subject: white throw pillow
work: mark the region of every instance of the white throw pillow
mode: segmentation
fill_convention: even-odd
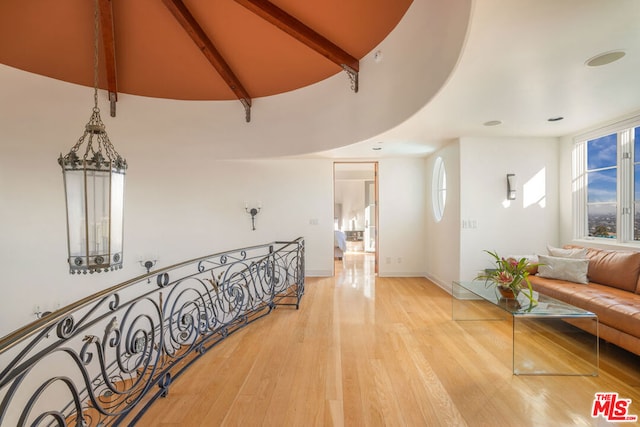
[[[583,284],[587,284],[588,282],[587,273],[589,261],[588,259],[579,259],[556,257],[551,256],[539,255],[539,260],[540,264],[538,268],[538,275],[541,277],[568,281]]]
[[[516,261],[520,261],[523,257],[524,258],[530,263],[538,263],[538,255],[533,254],[529,254],[521,255],[515,254],[517,255],[509,255],[505,258],[507,259],[512,258],[516,260]]]
[[[571,249],[558,248],[547,245],[548,253],[550,256],[557,257],[579,259],[585,259],[587,256],[587,248],[569,248]]]

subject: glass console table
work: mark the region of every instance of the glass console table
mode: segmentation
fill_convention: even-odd
[[[599,359],[598,318],[595,314],[544,295],[535,293],[538,301],[538,305],[532,306],[526,296],[522,295],[517,299],[503,299],[493,284],[486,285],[484,281],[454,281],[452,285],[452,319],[457,321],[476,320],[503,320],[511,318],[513,331],[512,344],[513,350],[512,357],[513,375],[584,375],[597,376]]]

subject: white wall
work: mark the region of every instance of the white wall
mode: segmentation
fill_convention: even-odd
[[[450,289],[452,281],[459,279],[460,252],[460,143],[455,141],[442,148],[425,160],[426,188],[425,206],[426,230],[426,265],[429,278],[443,288]],[[441,221],[436,222],[432,206],[432,193],[433,167],[437,157],[441,157],[444,163],[446,175],[447,187],[445,207]]]
[[[365,188],[364,181],[344,180],[336,180],[335,187],[335,195],[336,203],[342,204],[342,216],[340,220],[343,230],[364,230]],[[355,217],[355,224],[351,221]]]
[[[124,268],[120,271],[88,275],[69,275],[66,265],[66,235],[64,198],[61,172],[56,160],[60,151],[68,150],[74,140],[52,140],[49,132],[25,122],[25,126],[0,126],[0,222],[2,229],[0,248],[3,296],[0,300],[0,336],[34,320],[33,312],[36,305],[43,310],[52,310],[103,289],[144,273],[137,260],[157,256],[161,267],[204,255],[255,244],[304,236],[306,241],[306,266],[308,275],[330,275],[333,270],[333,161],[328,159],[309,159],[217,161],[211,152],[186,149],[178,142],[173,145],[153,145],[154,135],[149,135],[148,139],[120,140],[111,137],[113,143],[130,164],[126,180]],[[422,212],[424,204],[424,168],[422,159],[380,159],[381,275],[424,275],[424,224]],[[256,216],[256,231],[251,230],[250,216],[243,210],[245,200],[251,204],[261,202],[264,209]],[[81,122],[69,125],[75,135],[83,129]],[[385,265],[383,257],[391,257],[391,262]]]
[[[483,250],[497,251],[500,255],[546,253],[546,244],[559,245],[559,226],[558,174],[559,142],[556,138],[504,138],[500,139],[478,138],[462,138],[460,142],[460,216],[461,220],[460,257],[460,279],[471,279],[482,269],[491,265],[491,259]],[[517,200],[506,201],[506,173],[515,173],[517,177]]]
[[[144,273],[137,260],[158,257],[158,268],[200,256],[254,244],[305,237],[307,275],[329,275],[332,271],[333,226],[332,163],[326,160],[217,161],[207,156],[193,156],[180,150],[179,145],[169,152],[148,150],[143,142],[115,145],[127,159],[130,166],[126,177],[124,266],[120,271],[88,275],[69,275],[66,265],[66,236],[64,197],[60,167],[55,163],[59,151],[69,144],[51,143],[40,149],[35,149],[48,134],[44,133],[1,145],[0,168],[0,223],[2,227],[0,250],[3,296],[0,300],[0,336],[34,319],[33,312],[37,305],[43,310],[53,310],[102,289]],[[261,201],[263,208],[256,218],[256,231],[251,230],[250,216],[244,210],[244,201],[254,204]]]
[[[382,159],[379,164],[379,276],[425,276],[426,272],[425,257],[425,233],[424,208],[426,193],[425,167],[423,158],[408,158],[404,159]]]
[[[195,157],[188,160],[188,169],[174,175],[160,170],[152,182],[145,180],[145,185],[136,187],[132,176],[128,182],[138,194],[127,195],[134,205],[127,213],[127,232],[135,242],[130,250],[137,254],[159,249],[162,266],[176,262],[210,253],[277,240],[287,240],[302,236],[306,238],[308,275],[330,274],[332,267],[331,260],[321,254],[332,249],[333,209],[331,171],[331,163],[323,160],[293,161],[289,160],[221,161]],[[261,202],[262,208],[255,218],[256,230],[251,231],[251,217],[244,210],[245,201],[253,208]],[[146,166],[153,168],[153,160]]]

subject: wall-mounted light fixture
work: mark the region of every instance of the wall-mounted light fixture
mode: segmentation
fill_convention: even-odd
[[[245,204],[245,211],[249,214],[251,215],[252,226],[252,230],[254,231],[256,230],[255,225],[255,216],[260,212],[261,208],[261,202],[258,202],[258,204],[257,208],[253,208],[249,209],[249,205],[246,201]]]
[[[515,200],[516,198],[516,175],[514,174],[508,174],[506,175],[507,179],[507,200]]]
[[[140,265],[146,269],[147,274],[149,274],[150,271],[153,266],[157,263],[157,259],[153,259],[155,260],[147,260],[145,261],[139,260]],[[148,283],[150,283],[150,279],[148,277]]]
[[[34,315],[35,315],[37,319],[50,315],[53,312],[49,311],[42,311],[40,310],[40,306],[36,306],[34,311]]]

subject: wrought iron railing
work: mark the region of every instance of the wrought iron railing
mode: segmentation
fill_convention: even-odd
[[[304,289],[304,240],[300,238],[292,242],[278,242],[207,256],[155,271],[103,291],[49,314],[0,340],[0,426],[26,426],[105,425],[134,424],[158,397],[167,395],[172,382],[202,355],[230,334],[272,311],[277,305],[292,305],[298,308]]]

